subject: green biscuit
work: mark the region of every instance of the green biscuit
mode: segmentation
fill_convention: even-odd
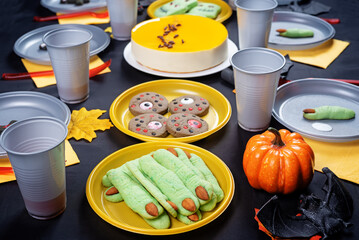
[[[124,165],[120,167],[109,171],[108,171],[107,175],[112,184],[116,187],[123,198],[127,206],[144,218],[149,219],[153,219],[159,216],[153,216],[149,214],[146,210],[146,205],[150,203],[154,203],[158,210],[158,215],[161,215],[164,211],[162,207],[148,192],[136,179]]]
[[[163,194],[153,182],[145,175],[143,173],[140,169],[139,163],[139,159],[135,159],[137,160],[130,161],[126,163],[127,167],[140,183],[146,188],[148,192],[150,192],[152,196],[156,198],[156,200],[174,217],[178,216],[177,215],[177,211],[166,201],[168,200],[167,196]],[[144,158],[147,156],[144,156],[140,158]],[[153,157],[148,156],[151,158]]]
[[[182,149],[178,148],[174,148],[178,155],[178,158],[183,162],[190,168],[199,176],[203,179],[206,180],[204,176],[200,170],[191,163],[187,156],[187,155]],[[200,210],[205,211],[210,211],[214,209],[217,203],[217,197],[215,193],[215,191],[214,193],[211,200],[205,204],[200,206]],[[214,186],[211,187],[213,187],[213,191],[214,190]]]
[[[291,28],[293,29],[288,29],[284,32],[279,34],[281,35],[280,36],[291,38],[298,38],[313,37],[314,35],[313,31],[307,29],[303,29]]]
[[[200,211],[198,211],[196,212],[199,218],[199,220],[197,221],[193,221],[188,218],[188,216],[183,216],[185,215],[178,214],[177,219],[182,222],[188,225],[193,224],[199,221],[200,220],[202,220],[202,215]]]
[[[201,172],[194,166],[193,165],[188,158],[186,154],[182,149],[178,148],[174,148],[174,149],[177,153],[178,154],[178,158],[190,168],[191,168],[191,170],[197,174],[197,175],[203,179],[205,179],[205,178]]]
[[[203,200],[198,198],[200,205],[203,205],[210,201],[213,194],[213,188],[211,184],[198,176],[178,158],[170,152],[164,149],[159,149],[153,153],[154,159],[160,164],[166,168],[174,172],[182,181],[185,185],[194,195],[198,197],[196,194],[196,188],[201,186],[207,191],[209,198],[208,200]]]
[[[345,120],[350,119],[355,117],[355,112],[352,110],[347,108],[336,106],[322,106],[320,107],[314,108],[315,112],[316,113],[303,113],[304,118],[311,120],[334,119],[335,120]]]
[[[196,211],[199,207],[199,203],[197,199],[186,187],[182,182],[176,175],[176,174],[162,166],[158,163],[150,156],[147,155],[140,158],[139,161],[140,168],[156,185],[160,189],[163,194],[167,196],[169,200],[175,204],[178,208],[178,212],[183,215],[187,216],[195,213],[187,210],[188,209],[183,208],[182,203],[184,199],[188,198],[192,199],[196,206]]]
[[[102,185],[105,187],[109,187],[113,186],[111,182],[108,178],[107,175],[104,175],[102,179]]]
[[[200,170],[205,177],[206,180],[212,184],[214,193],[217,195],[217,202],[218,202],[222,201],[224,197],[224,193],[219,184],[217,180],[211,171],[200,157],[193,153],[189,154],[191,155],[190,161],[196,168]]]
[[[123,201],[123,199],[120,193],[118,193],[111,195],[106,195],[106,192],[111,188],[113,187],[110,187],[106,189],[104,193],[104,198],[109,201],[111,202],[115,202],[114,203]]]
[[[156,17],[160,17],[172,15],[183,14],[194,7],[198,4],[197,0],[175,0],[173,1],[172,1],[163,5],[157,9],[156,8],[155,15]]]
[[[144,219],[148,224],[154,228],[159,229],[166,229],[170,227],[171,223],[170,219],[166,212],[163,212],[160,216],[154,219],[148,219],[144,218]]]
[[[214,19],[215,18],[218,16],[221,11],[221,7],[215,4],[209,3],[199,3],[196,7],[192,8],[188,13],[188,14],[193,15],[201,16]]]
[[[210,211],[211,211],[216,207],[217,203],[217,195],[215,194],[213,194],[213,196],[211,200],[207,203],[201,206],[200,205],[200,210],[205,212]]]
[[[162,17],[171,15],[184,14],[187,10],[187,8],[185,4],[175,4],[172,2],[170,2],[156,9],[155,14],[156,17]]]

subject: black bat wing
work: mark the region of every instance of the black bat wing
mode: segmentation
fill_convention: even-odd
[[[353,210],[353,200],[351,196],[347,190],[343,185],[337,176],[328,168],[323,168],[322,170],[325,174],[327,178],[326,182],[323,187],[323,189],[327,194],[324,201],[332,210],[335,215],[345,221],[349,220],[352,216]]]
[[[268,202],[264,204],[258,212],[257,215],[258,218],[265,228],[274,236],[285,238],[308,238],[320,232],[310,221],[303,216],[289,216],[283,213],[279,206],[278,196],[273,196]]]

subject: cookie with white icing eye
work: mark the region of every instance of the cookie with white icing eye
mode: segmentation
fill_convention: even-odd
[[[208,130],[208,123],[204,120],[197,116],[193,114],[181,113],[175,113],[177,114],[173,114],[168,118],[167,123],[167,130],[172,136],[177,137],[183,137],[190,136],[202,133]]]
[[[148,114],[143,114],[136,116],[130,120],[129,125],[129,130],[130,130],[136,133],[148,136],[155,137],[166,137],[168,134],[167,129],[166,131],[167,118],[159,114],[154,113],[150,113]]]
[[[169,104],[169,110],[172,114],[177,113],[184,113],[193,114],[201,117],[207,114],[209,109],[210,104],[207,100],[200,96],[190,95],[186,95],[173,99]]]
[[[168,110],[168,100],[163,96],[157,93],[153,92],[144,92],[139,94],[138,94],[131,99],[129,105],[129,110],[132,114],[136,116],[141,114],[150,113],[165,114]]]

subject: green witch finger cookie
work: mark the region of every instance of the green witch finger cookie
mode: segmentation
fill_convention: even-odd
[[[149,219],[143,218],[148,224],[154,228],[159,229],[166,229],[170,227],[171,223],[170,219],[166,212],[163,212],[160,216],[154,219]]]
[[[163,194],[153,182],[145,175],[143,173],[140,169],[139,163],[139,159],[138,159],[127,162],[126,165],[127,167],[140,183],[145,187],[147,191],[151,193],[152,196],[156,198],[156,199],[173,217],[177,217],[177,212],[178,208],[174,203],[169,200],[167,196]]]
[[[188,225],[195,223],[202,219],[202,215],[200,211],[198,211],[193,214],[189,216],[185,216],[180,214],[178,214],[177,219],[182,222]]]
[[[199,206],[198,200],[176,175],[176,174],[162,166],[157,162],[149,155],[146,155],[138,159],[140,168],[155,184],[161,191],[165,195],[166,195],[171,202],[177,208],[179,213],[186,216],[191,215],[198,210]]]
[[[177,157],[184,163],[193,171],[200,177],[203,179],[205,179],[202,173],[194,166],[192,164],[189,159],[191,156],[186,152],[179,148],[168,148],[167,150],[174,154]]]
[[[220,202],[224,197],[224,193],[219,184],[217,180],[211,171],[200,157],[193,153],[190,153],[191,157],[189,159],[192,164],[198,169],[200,170],[205,177],[206,180],[212,184],[214,193],[217,195],[217,202]]]
[[[136,180],[128,169],[123,165],[121,167],[107,171],[107,175],[109,179],[119,192],[124,200],[127,206],[144,218],[148,219],[152,219],[156,218],[163,213],[163,209],[156,199],[152,197],[148,191]]]
[[[213,194],[213,188],[211,184],[203,179],[202,179],[173,154],[167,150],[163,149],[158,149],[157,151],[153,152],[153,156],[156,161],[166,168],[176,173],[176,174],[182,181],[185,185],[198,199],[201,205],[203,205],[210,201]]]
[[[291,29],[279,29],[275,30],[279,33],[280,36],[291,38],[301,38],[312,37],[314,36],[314,32],[313,31],[308,29],[303,29],[293,28]]]
[[[193,165],[190,161],[189,158],[191,158],[191,155],[187,152],[186,152],[179,148],[168,148],[167,150],[174,154],[176,156],[190,168],[200,177],[205,180],[209,182],[198,168]],[[200,206],[200,210],[205,211],[210,211],[214,209],[217,203],[217,199],[218,199],[215,192],[214,193],[211,200],[205,204]],[[213,184],[212,187],[214,188]],[[222,194],[223,196],[223,191]]]
[[[309,109],[304,109],[303,112],[303,117],[310,120],[335,119],[333,120],[345,120],[350,119],[355,117],[355,113],[353,110],[346,108],[338,106],[322,106],[317,108]]]
[[[104,193],[104,195],[105,199],[111,202],[119,202],[123,201],[123,199],[121,195],[117,189],[113,186],[112,186],[108,188],[107,188]]]
[[[112,186],[113,186],[113,185],[109,179],[108,179],[107,175],[104,175],[102,179],[102,184],[103,186],[108,188]]]

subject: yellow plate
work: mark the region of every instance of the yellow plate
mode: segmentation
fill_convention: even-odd
[[[128,135],[144,141],[160,141],[162,142],[167,141],[186,142],[188,143],[200,140],[212,134],[222,128],[229,121],[231,114],[231,106],[228,100],[218,91],[207,85],[192,81],[175,79],[167,79],[163,80],[156,80],[137,85],[127,90],[117,97],[111,105],[110,110],[110,118],[114,125],[121,131]],[[168,137],[164,138],[152,137],[143,135],[133,132],[128,129],[128,122],[134,117],[128,108],[131,98],[140,93],[148,91],[156,92],[166,97],[169,102],[175,98],[184,95],[198,95],[208,100],[210,104],[210,108],[208,114],[202,117],[209,125],[209,130],[203,133],[189,137],[175,138],[169,135]],[[171,113],[168,113],[163,116],[169,117]]]
[[[212,3],[217,5],[221,7],[221,11],[218,16],[214,20],[219,21],[217,22],[222,22],[228,19],[232,14],[232,10],[231,8],[225,1],[221,0],[201,0],[198,2]],[[161,6],[173,0],[157,0],[150,4],[147,10],[148,16],[152,18],[156,18],[155,13],[156,10]]]
[[[234,180],[231,172],[225,163],[215,155],[202,148],[190,144],[173,142],[148,142],[133,145],[117,151],[108,156],[99,163],[93,170],[89,176],[86,187],[86,193],[89,203],[92,208],[102,219],[116,227],[132,232],[149,235],[168,235],[181,233],[193,230],[203,226],[214,220],[224,212],[232,200],[234,193]],[[127,207],[124,202],[114,203],[108,201],[104,199],[103,195],[105,188],[101,185],[102,177],[111,169],[116,168],[131,160],[135,159],[141,156],[160,148],[170,148],[178,147],[190,153],[194,153],[202,158],[213,173],[217,179],[225,195],[223,200],[217,204],[216,208],[210,212],[203,212],[203,219],[196,223],[191,225],[186,225],[171,217],[171,228],[165,230],[152,228],[137,214]]]

